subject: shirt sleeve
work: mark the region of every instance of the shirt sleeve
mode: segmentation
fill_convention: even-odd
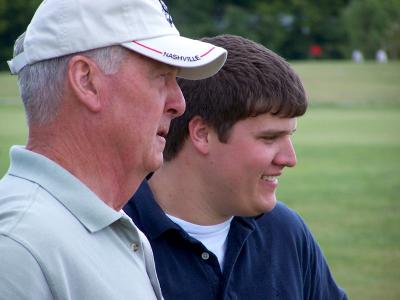
[[[45,277],[38,263],[32,254],[21,244],[8,236],[0,234],[0,300],[12,299],[16,300],[41,299],[45,300],[53,298]]]
[[[304,299],[323,300],[323,299],[338,300],[348,300],[347,296],[343,289],[338,286],[333,277],[330,270],[326,259],[322,251],[311,232],[303,221],[302,222],[305,230],[307,242],[307,259],[305,275],[304,290]]]

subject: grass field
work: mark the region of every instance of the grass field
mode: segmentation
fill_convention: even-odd
[[[371,62],[358,65],[347,62],[319,62],[317,63],[293,63],[294,67],[302,77],[311,100],[311,106],[306,115],[299,119],[297,132],[294,137],[298,158],[298,165],[293,170],[288,170],[281,180],[278,196],[302,215],[311,228],[327,257],[336,279],[347,292],[350,298],[362,300],[375,299],[395,300],[400,298],[400,172],[400,93],[400,63],[380,65]],[[26,128],[23,113],[20,105],[15,104],[16,93],[15,82],[2,74],[0,78],[0,175],[5,173],[8,165],[8,149],[10,145],[24,143],[26,136]]]

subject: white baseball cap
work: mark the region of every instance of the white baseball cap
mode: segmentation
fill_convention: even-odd
[[[224,65],[227,55],[227,50],[208,43],[183,37],[179,33],[175,27],[166,5],[160,0],[44,0],[37,10],[26,31],[24,42],[24,51],[8,62],[11,72],[16,75],[23,67],[40,61],[66,55],[114,45],[120,45],[147,57],[179,68],[178,76],[187,79],[202,79],[214,75]]]

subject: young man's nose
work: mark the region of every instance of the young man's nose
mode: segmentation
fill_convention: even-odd
[[[295,150],[292,143],[290,136],[287,136],[282,142],[281,148],[280,149],[275,158],[275,162],[276,164],[288,167],[293,167],[296,165],[297,161]]]

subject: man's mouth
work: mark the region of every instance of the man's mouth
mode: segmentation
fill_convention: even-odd
[[[278,176],[267,175],[263,174],[261,177],[262,180],[270,182],[277,182],[278,180]]]
[[[161,128],[157,131],[157,135],[164,138],[165,139],[168,133],[168,129],[166,128]]]

